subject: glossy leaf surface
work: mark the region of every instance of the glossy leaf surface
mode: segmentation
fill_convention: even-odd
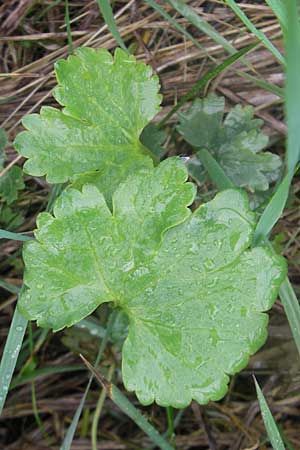
[[[122,49],[117,49],[113,58],[109,52],[103,49],[80,48],[76,51],[76,55],[57,62],[55,68],[58,86],[55,90],[54,95],[59,104],[63,106],[62,110],[50,107],[42,107],[40,114],[33,114],[24,118],[23,125],[27,130],[18,135],[15,142],[16,149],[29,160],[24,164],[24,170],[31,175],[40,176],[45,175],[50,183],[62,183],[72,180],[74,176],[88,172],[97,171],[106,179],[111,172],[116,172],[120,167],[121,175],[124,171],[123,164],[127,167],[132,163],[136,164],[145,158],[147,151],[140,142],[139,137],[143,129],[158,112],[161,97],[158,93],[159,85],[157,76],[152,76],[152,68],[136,61],[133,56],[128,56]],[[113,191],[117,181],[123,181],[117,177],[111,177],[110,182],[112,186],[107,188],[109,192]]]
[[[224,110],[225,106],[223,97],[219,97],[215,95],[210,95],[203,99],[196,99],[188,110],[180,116],[180,123],[177,129],[189,143],[196,147],[210,150],[226,174],[235,185],[247,188],[251,191],[264,191],[268,189],[270,181],[275,181],[278,177],[280,168],[282,164],[279,156],[263,150],[267,147],[268,137],[261,131],[262,121],[258,119],[253,119],[254,110],[250,106],[242,108],[239,104],[229,112],[223,122]]]
[[[36,240],[26,244],[24,254],[26,266],[25,283],[28,289],[21,299],[21,310],[28,318],[37,320],[39,325],[57,330],[76,323],[90,313],[102,303],[112,301],[126,313],[129,319],[129,333],[123,348],[123,378],[127,389],[134,391],[143,405],[155,401],[161,405],[186,406],[193,398],[201,403],[221,398],[227,390],[228,375],[236,372],[247,364],[248,357],[262,345],[266,336],[267,315],[263,313],[272,306],[285,271],[285,261],[261,246],[249,251],[255,224],[254,215],[250,212],[246,195],[235,189],[224,191],[192,213],[187,207],[193,200],[196,191],[191,183],[186,183],[187,175],[184,164],[178,159],[170,158],[144,174],[130,176],[117,190],[113,197],[113,213],[109,210],[102,195],[95,186],[85,185],[80,192],[74,189],[63,192],[54,209],[54,217],[46,213],[39,214]]]

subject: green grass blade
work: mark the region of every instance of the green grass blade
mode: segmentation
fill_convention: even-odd
[[[82,357],[83,361],[96,379],[102,387],[106,389],[108,395],[115,404],[128,416],[134,421],[141,430],[143,430],[158,447],[163,450],[175,450],[159,433],[147,420],[141,413],[123,394],[115,385],[109,382],[100,375],[99,371],[94,368],[86,359]]]
[[[272,10],[277,17],[282,27],[286,29],[287,27],[287,12],[283,2],[283,0],[265,0],[265,1]]]
[[[300,62],[300,31],[296,4],[293,0],[287,3],[288,21],[288,25],[286,35],[286,58],[287,62],[285,95],[286,99],[286,112],[288,128],[287,153],[287,174],[280,185],[264,211],[259,221],[255,232],[254,241],[257,242],[267,236],[280,217],[285,206],[288,197],[289,189],[294,173],[296,167],[300,158]]]
[[[20,313],[16,306],[14,313],[5,345],[0,365],[0,415],[1,415],[6,399],[9,387],[15,368],[24,337],[28,322]],[[17,233],[13,233],[0,229],[0,239],[3,238],[23,241],[32,240],[33,238]]]
[[[243,78],[244,78],[254,83],[256,86],[261,88],[276,95],[281,98],[284,98],[285,94],[284,89],[278,86],[268,82],[260,78],[251,75],[246,72],[241,71],[236,69],[236,73]]]
[[[206,169],[209,175],[220,192],[225,189],[233,188],[234,184],[231,181],[227,176],[222,168],[219,164],[211,154],[210,152],[205,149],[201,149],[196,153],[199,159]]]
[[[97,0],[98,5],[101,12],[109,30],[118,44],[125,52],[129,53],[127,48],[118,30],[114,17],[111,5],[109,0]]]
[[[67,0],[65,0],[65,21],[67,33],[68,41],[69,53],[72,54],[74,50],[72,37],[71,30],[70,20],[69,7],[69,1]]]
[[[201,44],[182,26],[170,15],[160,6],[154,1],[152,0],[145,0],[145,2],[161,15],[164,18],[178,31],[185,36],[190,40],[191,40],[196,47],[202,50],[205,50]]]
[[[285,448],[275,421],[270,410],[263,394],[254,376],[255,385],[258,399],[263,419],[268,436],[274,450],[285,450]]]
[[[209,81],[228,68],[233,64],[239,59],[249,52],[255,48],[257,44],[256,43],[245,47],[239,51],[225,59],[222,63],[206,73],[182,98],[177,104],[158,124],[159,128],[163,127],[170,118],[189,100],[201,89],[204,88]]]
[[[6,399],[10,383],[13,375],[17,360],[22,344],[27,325],[27,321],[20,313],[16,307],[12,321],[10,327],[8,336],[6,342],[1,360],[0,369],[0,415],[1,415]]]
[[[129,416],[137,425],[141,430],[143,430],[158,447],[163,450],[174,450],[174,447],[169,444],[159,433],[146,419],[140,412],[122,393],[115,385],[111,384],[111,398],[123,412]]]
[[[224,48],[229,54],[233,54],[237,52],[234,46],[219,33],[207,22],[200,17],[191,7],[186,4],[184,4],[182,0],[167,0],[180,14],[188,20],[202,32],[206,34],[218,44]],[[158,12],[176,29],[190,40],[192,41],[195,46],[206,52],[206,50],[193,36],[162,8],[152,0],[145,0],[150,6]],[[281,88],[271,83],[269,83],[254,76],[252,76],[242,71],[236,71],[241,77],[252,81],[255,85],[275,94],[283,97],[284,95]],[[215,60],[208,52],[207,55],[209,59]],[[250,66],[247,61],[241,60],[246,66]]]
[[[4,289],[13,294],[18,294],[20,292],[20,288],[17,286],[7,282],[4,280],[0,279],[0,287]]]
[[[285,65],[285,60],[279,51],[272,43],[267,37],[264,33],[257,29],[242,10],[237,4],[234,0],[225,0],[225,2],[235,13],[248,29],[261,41],[264,45],[274,56],[282,65]]]
[[[299,303],[293,288],[287,276],[280,288],[279,294],[286,314],[288,319],[291,331],[297,348],[300,355],[300,308]]]
[[[288,197],[289,189],[296,167],[300,158],[300,60],[299,56],[300,52],[300,33],[296,3],[292,0],[286,3],[288,24],[285,35],[286,44],[287,76],[285,95],[286,95],[286,112],[288,128],[287,157],[287,174],[261,216],[255,231],[254,240],[257,243],[264,239],[268,234],[281,215],[286,203]],[[300,354],[300,306],[297,297],[287,277],[282,284],[280,290],[280,297],[286,313],[295,343]]]
[[[232,54],[236,52],[235,47],[230,44],[221,34],[216,31],[214,27],[200,17],[194,10],[194,9],[189,6],[181,0],[166,0],[178,12],[197,28],[202,32],[208,36],[218,44],[222,46],[228,53]]]
[[[36,369],[28,373],[25,373],[14,378],[10,386],[10,391],[17,387],[40,378],[55,374],[66,373],[76,372],[85,370],[83,365],[74,365],[72,366],[67,366],[47,367]]]
[[[0,239],[7,239],[21,241],[26,241],[34,239],[35,238],[31,237],[24,235],[20,233],[15,233],[1,229],[0,230]]]
[[[72,443],[76,430],[84,405],[86,398],[93,380],[94,375],[92,374],[89,379],[84,393],[82,397],[79,405],[74,415],[71,423],[68,429],[63,442],[59,450],[70,450]],[[95,363],[96,368],[100,362],[107,343],[116,317],[117,312],[115,309],[111,314],[109,318],[107,326],[105,335],[101,343],[97,357]]]
[[[290,176],[286,175],[271,199],[260,218],[256,227],[253,240],[253,244],[256,245],[260,242],[267,238],[270,232],[280,217],[283,211],[288,197],[290,185]]]
[[[287,62],[286,79],[286,117],[288,128],[287,151],[287,167],[289,175],[292,177],[296,166],[300,158],[300,34],[299,19],[295,0],[291,0],[286,3],[286,5],[288,16],[288,25],[286,35],[286,58]]]

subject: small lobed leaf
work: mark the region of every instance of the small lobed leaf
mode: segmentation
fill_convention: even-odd
[[[162,146],[167,136],[164,130],[158,128],[158,126],[153,123],[149,123],[144,129],[142,133],[140,138],[143,145],[149,149],[153,154],[157,158],[161,158],[166,150]]]
[[[83,184],[79,180],[79,175],[83,174],[84,181],[87,173],[95,172],[95,176],[99,182],[100,172],[105,181],[109,195],[128,173],[125,169],[132,163],[134,171],[136,165],[149,166],[146,155],[149,153],[139,140],[140,135],[143,129],[159,111],[161,97],[158,93],[159,85],[157,76],[152,76],[152,69],[143,63],[137,62],[133,56],[128,56],[122,49],[117,49],[113,58],[109,52],[103,49],[78,48],[75,55],[69,56],[67,60],[61,60],[56,63],[55,70],[58,83],[54,95],[59,104],[63,106],[62,110],[50,107],[42,107],[40,114],[33,114],[23,118],[23,125],[28,130],[19,134],[15,141],[16,150],[28,159],[24,166],[24,170],[31,175],[40,176],[46,175],[47,180],[51,183],[64,183],[76,177],[76,183]]]
[[[129,321],[129,332],[124,344],[122,368],[124,383],[128,390],[135,391],[142,404],[149,404],[155,401],[162,406],[186,407],[193,398],[201,403],[219,399],[226,393],[229,376],[245,366],[250,355],[262,345],[266,337],[267,316],[264,312],[272,306],[286,271],[284,259],[271,253],[266,247],[250,249],[255,223],[255,216],[249,209],[247,195],[236,188],[224,191],[192,213],[188,207],[193,201],[195,194],[194,185],[186,182],[187,172],[183,163],[177,158],[169,158],[157,167],[129,177],[114,193],[111,213],[102,195],[94,185],[84,185],[81,192],[72,188],[64,192],[55,205],[53,216],[45,212],[39,215],[35,241],[25,244],[24,255],[26,270],[24,282],[27,288],[19,303],[22,313],[42,326],[57,330],[76,323],[104,302],[113,302],[127,314]]]
[[[262,121],[258,119],[253,119],[254,110],[251,106],[245,107],[237,106],[231,110],[223,121],[225,103],[223,98],[212,94],[203,99],[196,99],[188,110],[180,116],[180,123],[177,128],[187,142],[197,148],[204,148],[210,151],[234,184],[240,187],[245,187],[252,191],[265,191],[269,189],[269,183],[278,178],[282,164],[280,157],[269,152],[263,152],[268,143],[268,137],[261,131]]]
[[[188,109],[183,113],[179,113],[180,121],[177,129],[187,142],[196,147],[205,148],[209,149],[214,147],[216,138],[222,125],[222,121],[224,113],[225,103],[225,99],[214,95],[210,95],[204,99],[196,98]]]

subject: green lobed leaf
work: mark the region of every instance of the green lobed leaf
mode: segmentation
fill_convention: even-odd
[[[23,190],[25,186],[23,179],[22,169],[16,166],[12,166],[3,176],[0,177],[0,196],[8,205],[12,203],[17,199],[19,190]]]
[[[96,171],[95,176],[98,180],[100,172],[105,180],[109,180],[108,193],[112,192],[122,179],[110,173],[117,174],[120,167],[121,176],[127,173],[123,166],[129,167],[130,163],[149,166],[146,155],[149,153],[139,140],[142,130],[158,112],[161,98],[158,94],[159,84],[157,76],[153,76],[151,67],[136,61],[134,56],[128,56],[122,49],[117,49],[113,58],[109,52],[103,49],[78,48],[75,56],[71,55],[67,60],[61,60],[56,63],[55,70],[58,83],[54,95],[59,104],[63,106],[62,110],[50,107],[42,107],[40,114],[33,114],[23,118],[23,125],[28,130],[19,134],[15,141],[16,150],[28,159],[24,166],[24,170],[31,175],[40,176],[45,175],[50,183],[64,183],[75,178],[78,184],[78,175]]]
[[[209,150],[223,169],[225,173],[235,185],[247,188],[251,191],[268,191],[270,181],[274,181],[278,178],[282,164],[280,157],[269,152],[261,151],[268,145],[268,138],[261,130],[262,121],[258,119],[253,119],[254,109],[249,106],[244,108],[238,105],[230,111],[223,122],[224,108],[224,98],[212,94],[203,99],[196,99],[185,113],[180,114],[180,123],[177,128],[187,142],[197,148]]]
[[[145,147],[149,149],[156,158],[161,158],[166,150],[162,146],[166,139],[167,135],[165,131],[161,129],[154,123],[149,123],[144,129],[141,135],[141,141]]]
[[[135,391],[142,404],[149,404],[154,401],[163,406],[185,407],[193,398],[201,403],[221,398],[226,392],[229,374],[235,373],[246,365],[250,354],[254,353],[265,341],[268,317],[264,312],[272,306],[286,270],[284,260],[263,246],[249,250],[255,225],[255,215],[250,211],[246,194],[233,188],[224,191],[192,213],[188,207],[193,201],[196,192],[193,184],[185,183],[188,171],[178,158],[169,158],[156,168],[142,174],[130,176],[113,194],[113,213],[109,210],[102,195],[95,186],[85,185],[80,192],[74,189],[65,191],[55,205],[54,217],[47,213],[39,214],[36,241],[26,243],[24,253],[26,269],[24,282],[27,288],[19,303],[22,313],[42,326],[57,330],[76,323],[90,313],[102,303],[112,301],[126,313],[129,319],[129,333],[123,348],[123,379],[128,390]]]

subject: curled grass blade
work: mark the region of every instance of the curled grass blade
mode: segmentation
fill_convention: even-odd
[[[255,43],[245,47],[239,51],[225,59],[222,63],[206,73],[182,98],[168,114],[159,122],[158,126],[159,128],[163,127],[172,116],[189,100],[201,89],[204,88],[209,81],[228,68],[233,64],[239,59],[252,50],[256,47],[257,43]]]
[[[255,385],[258,399],[263,419],[265,427],[267,431],[268,436],[274,450],[285,450],[285,448],[275,421],[269,408],[262,391],[259,386],[254,376]]]
[[[258,30],[234,0],[225,0],[225,2],[235,13],[244,24],[264,45],[274,56],[282,65],[285,65],[285,60],[279,51],[272,43],[262,31]]]
[[[93,375],[100,385],[100,386],[104,387],[108,395],[115,404],[127,415],[134,421],[141,430],[143,430],[158,447],[163,450],[175,450],[159,433],[146,419],[141,413],[123,394],[115,385],[109,382],[100,375],[99,371],[94,368],[85,358],[81,356],[84,362]]]
[[[118,30],[114,17],[110,2],[109,0],[97,0],[98,5],[101,12],[109,30],[118,44],[125,52],[129,53],[127,48]]]

